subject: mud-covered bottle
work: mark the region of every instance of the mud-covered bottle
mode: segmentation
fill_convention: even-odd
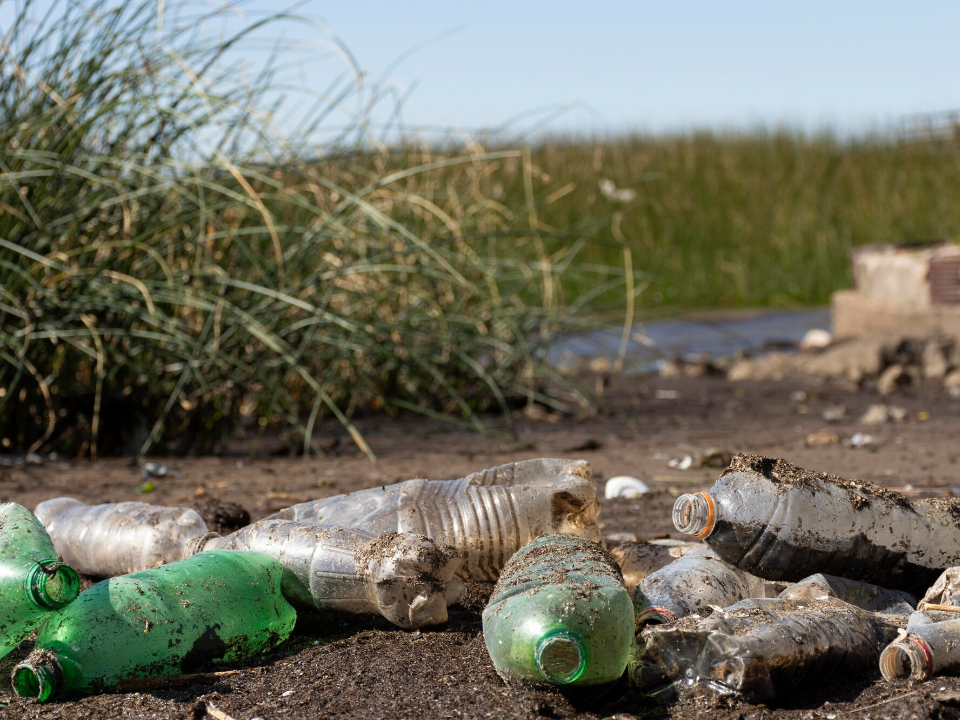
[[[575,686],[598,686],[617,681],[624,674],[634,633],[633,606],[618,567],[599,544],[572,535],[554,535],[541,538],[520,549],[507,563],[482,615],[484,640],[496,670],[506,682]]]
[[[723,559],[752,574],[773,580],[798,580],[813,573],[825,573],[902,589],[919,596],[944,568],[960,564],[960,525],[956,522],[960,501],[937,499],[911,501],[899,493],[872,484],[804,470],[783,461],[748,455],[737,455],[709,492],[683,495],[674,503],[673,518],[677,529],[705,540]]]
[[[50,539],[37,518],[25,508],[15,503],[2,503],[0,507],[0,657],[4,657],[36,629],[52,611],[66,606],[77,597],[81,585],[77,573],[59,559]]]
[[[192,550],[223,549],[261,551],[277,559],[283,567],[283,591],[288,600],[298,606],[358,613],[380,614],[400,627],[413,628],[444,623],[447,619],[447,606],[461,600],[465,589],[463,581],[454,575],[460,564],[456,553],[423,536],[395,533],[374,534],[366,531],[339,527],[323,528],[312,523],[272,519],[260,521],[223,537],[211,534],[197,538],[192,544]]]
[[[784,587],[784,583],[776,583],[756,577],[724,561],[709,547],[704,546],[690,552],[651,574],[636,587],[633,595],[638,628],[650,624],[668,623],[682,617],[707,611],[711,606],[726,607],[747,598],[775,597]]]
[[[556,459],[539,459],[507,464],[471,474],[460,479],[441,481],[417,479],[295,505],[269,517],[275,519],[306,521],[328,527],[335,526],[354,527],[378,534],[385,532],[414,533],[455,548],[463,560],[461,574],[465,579],[496,580],[503,565],[517,550],[537,537],[557,533],[578,535],[598,542],[599,532],[596,523],[598,505],[590,467],[587,462]]]
[[[207,526],[198,513],[191,509],[158,506],[136,502],[111,503],[89,506],[73,498],[62,497],[40,502],[35,512],[49,534],[57,550],[64,560],[79,572],[100,577],[109,577],[157,567],[186,557],[184,550],[188,541],[207,532]]]
[[[880,657],[879,666],[884,679],[890,682],[905,681],[921,681],[941,672],[960,665],[960,618],[953,618],[936,621],[923,611],[918,611],[910,616],[905,633],[885,648]]]
[[[631,655],[630,676],[634,685],[641,691],[665,701],[688,695],[740,695],[751,703],[768,702],[789,693],[814,680],[838,673],[846,674],[875,667],[882,647],[897,635],[911,608],[907,597],[858,582],[818,575],[771,599],[747,599],[697,620],[689,618],[670,625],[650,625],[641,633]],[[838,592],[846,598],[865,603],[863,608],[837,597]]]
[[[64,694],[86,694],[115,688],[124,679],[192,673],[209,664],[244,659],[271,649],[289,636],[296,622],[296,613],[280,592],[282,569],[275,559],[261,553],[216,550],[158,568],[102,581],[86,590],[76,601],[50,619],[38,634],[33,652],[12,671],[12,683],[16,694],[43,702]]]

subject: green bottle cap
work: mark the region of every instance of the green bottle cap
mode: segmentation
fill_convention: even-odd
[[[26,580],[26,588],[30,598],[39,606],[48,609],[59,609],[69,604],[78,596],[80,588],[80,580],[78,575],[74,570],[57,559],[39,560],[28,572]]]
[[[558,684],[567,684],[576,681],[583,673],[587,666],[586,650],[581,639],[569,631],[561,631],[546,636],[539,641],[536,648],[535,655],[537,666],[544,678],[550,682]]]
[[[48,650],[34,651],[22,662],[13,668],[11,678],[13,689],[19,697],[34,697],[39,702],[43,702],[57,695],[62,691],[64,682],[62,669],[59,660],[55,654]]]

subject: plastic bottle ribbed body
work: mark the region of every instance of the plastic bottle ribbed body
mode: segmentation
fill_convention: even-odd
[[[203,549],[215,548],[259,551],[276,558],[283,567],[283,592],[290,601],[303,606],[357,613],[381,614],[401,627],[411,628],[444,623],[447,618],[447,606],[461,600],[464,590],[463,582],[453,575],[459,564],[454,552],[440,548],[433,540],[413,535],[394,533],[375,534],[367,531],[339,527],[325,528],[310,522],[298,522],[273,519],[260,521],[224,537],[208,537],[199,542]]]
[[[516,553],[507,564],[483,614],[483,636],[496,670],[508,682],[581,686],[595,686],[615,682],[624,674],[633,636],[634,622],[631,601],[616,565],[599,544],[571,535],[552,535],[535,540]]]
[[[689,615],[707,611],[711,606],[726,607],[748,598],[774,597],[782,588],[750,574],[724,561],[708,546],[690,552],[650,575],[638,585],[634,593],[634,599],[638,627],[650,624],[660,624]]]
[[[919,595],[930,585],[942,568],[960,563],[960,530],[953,514],[960,506],[956,501],[910,501],[900,494],[868,483],[845,480],[803,470],[782,461],[739,455],[708,493],[678,498],[674,515],[677,528],[701,536],[722,558],[755,575],[778,580],[796,580],[818,572],[896,587]],[[699,521],[702,514],[710,519],[706,523]]]
[[[936,622],[921,611],[911,615],[904,635],[886,647],[881,655],[879,664],[883,677],[890,682],[907,680],[922,681],[944,670],[960,665],[960,619],[954,618]]]
[[[600,540],[596,524],[597,502],[589,465],[582,461],[540,459],[499,466],[450,481],[414,480],[293,506],[269,518],[312,522],[328,527],[336,525],[362,528],[376,533],[393,531],[421,534],[456,549],[463,559],[462,576],[470,579],[495,580],[504,564],[518,549],[535,538],[552,533],[575,534],[593,540]]]
[[[34,651],[12,672],[15,691],[45,700],[67,692],[97,692],[115,687],[123,679],[200,672],[211,663],[231,662],[265,652],[287,638],[295,625],[296,613],[279,591],[282,571],[276,560],[262,553],[208,552],[160,568],[106,580],[89,588],[73,603],[49,620],[38,634]]]
[[[103,577],[109,577],[157,567],[184,558],[186,545],[189,540],[208,531],[200,515],[189,509],[156,506],[137,502],[126,502],[88,506],[73,498],[58,498],[39,503],[35,513],[47,530],[58,552],[66,562],[81,573]]]
[[[870,613],[838,600],[822,600],[811,605],[779,599],[748,599],[691,624],[651,626],[644,630],[631,657],[630,672],[632,681],[641,691],[666,699],[676,695],[740,695],[750,702],[767,702],[794,691],[807,682],[837,673],[847,674],[876,665],[882,644],[896,636],[898,626],[887,616]]]
[[[15,503],[0,504],[0,658],[15,648],[41,624],[51,611],[67,605],[77,597],[80,585],[78,577],[74,570],[59,561],[52,542],[36,517],[25,508]]]

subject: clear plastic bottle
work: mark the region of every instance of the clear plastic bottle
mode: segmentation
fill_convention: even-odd
[[[689,615],[702,613],[712,607],[726,607],[748,598],[775,597],[784,587],[782,583],[773,583],[754,576],[722,560],[711,548],[704,546],[688,553],[650,575],[636,587],[633,595],[638,628],[651,624],[664,624]]]
[[[413,628],[444,623],[447,619],[447,606],[461,600],[465,589],[463,581],[454,574],[461,564],[454,550],[440,546],[428,538],[407,533],[386,533],[378,535],[366,531],[339,527],[323,528],[313,523],[269,519],[258,522],[224,537],[210,534],[197,538],[188,551],[219,549],[260,551],[276,558],[283,567],[283,591],[288,600],[300,606],[360,613],[380,614],[400,627]]]
[[[670,625],[652,625],[643,630],[632,653],[630,663],[630,678],[640,690],[665,701],[680,695],[739,695],[754,703],[769,702],[813,680],[835,673],[849,673],[874,667],[883,646],[896,636],[907,617],[897,612],[909,608],[902,595],[890,596],[882,588],[820,575],[771,599],[747,599],[724,609],[716,609],[704,619],[689,617]],[[852,599],[860,599],[887,612],[869,611],[836,597],[837,591]]]
[[[641,540],[622,543],[609,548],[609,552],[621,569],[627,589],[632,591],[636,586],[650,575],[691,551],[704,547],[703,543],[669,539],[660,539],[648,541]]]
[[[66,562],[81,573],[101,577],[110,577],[157,567],[186,557],[185,547],[192,538],[207,533],[208,529],[200,515],[191,509],[156,506],[135,501],[88,506],[76,499],[61,497],[42,502],[36,508],[36,515],[48,532],[58,552]]]
[[[944,670],[960,665],[960,617],[936,621],[923,611],[918,611],[910,616],[905,633],[885,648],[880,657],[879,666],[884,679],[890,682],[910,680],[917,682],[927,679]]]
[[[783,461],[738,454],[708,493],[682,495],[675,503],[672,517],[678,530],[704,539],[723,559],[755,575],[774,580],[797,580],[812,573],[821,572],[902,589],[919,595],[932,583],[942,568],[960,564],[960,526],[956,521],[960,501],[938,499],[911,501],[899,493],[866,482],[852,481],[800,469]]]
[[[59,560],[52,543],[37,518],[25,508],[15,503],[2,503],[0,507],[0,657],[4,657],[36,629],[52,611],[63,607],[75,600],[79,592],[80,582],[76,572]]]
[[[236,661],[267,651],[287,638],[295,627],[296,613],[280,592],[282,570],[276,560],[263,554],[213,551],[155,569],[105,580],[89,588],[40,630],[32,653],[12,671],[12,683],[16,694],[43,702],[63,694],[100,692],[116,687],[121,680],[195,672],[209,663]]]
[[[462,576],[467,579],[496,580],[502,567],[515,552],[535,538],[555,533],[572,534],[599,541],[599,531],[596,524],[598,506],[589,463],[558,459],[538,459],[513,463],[478,472],[456,480],[436,481],[418,479],[295,505],[269,517],[275,519],[311,521],[318,525],[354,527],[377,533],[387,532],[416,533],[457,549],[463,559]]]
[[[596,686],[616,682],[625,671],[634,633],[634,619],[631,601],[618,567],[598,543],[569,535],[554,535],[540,538],[521,549],[507,563],[482,615],[484,641],[497,672],[508,682],[579,686]]]

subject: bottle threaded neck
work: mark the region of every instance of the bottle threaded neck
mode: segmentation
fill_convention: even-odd
[[[889,682],[908,680],[915,681],[922,681],[932,675],[932,655],[925,643],[908,635],[907,637],[886,647],[881,654],[879,664],[883,678]]]
[[[76,571],[58,559],[47,559],[38,561],[29,569],[25,582],[28,595],[35,604],[46,609],[59,609],[74,601],[80,592],[80,579]]]
[[[707,537],[713,530],[715,523],[715,507],[713,499],[707,493],[684,494],[676,500],[672,513],[674,525],[678,531],[701,538]]]
[[[586,650],[580,638],[566,630],[543,637],[538,643],[535,654],[537,666],[544,678],[549,682],[556,684],[569,684],[580,678],[586,668],[587,662]]]
[[[43,702],[56,696],[62,692],[64,683],[62,670],[59,660],[55,654],[48,650],[40,650],[33,653],[25,660],[14,667],[11,676],[12,687],[18,696],[35,698],[39,702]]]

